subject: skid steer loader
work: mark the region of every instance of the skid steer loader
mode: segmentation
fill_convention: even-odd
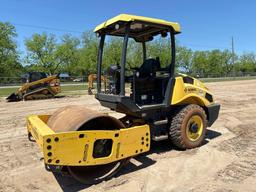
[[[10,102],[25,100],[31,100],[42,99],[51,98],[53,97],[61,91],[60,85],[60,81],[58,75],[55,75],[47,77],[46,73],[40,72],[30,72],[26,74],[25,74],[23,79],[23,83],[25,83],[14,93],[13,93],[6,98],[7,101]]]
[[[99,100],[100,104],[125,116],[119,119],[87,109],[83,106],[68,106],[60,109],[50,115],[32,115],[27,118],[27,126],[29,137],[37,142],[42,150],[46,167],[53,171],[67,172],[82,183],[98,183],[111,177],[125,165],[130,158],[150,150],[151,141],[169,140],[174,145],[181,149],[189,149],[199,147],[205,139],[206,128],[211,126],[218,117],[220,105],[214,101],[212,94],[204,84],[195,78],[181,74],[175,74],[175,35],[180,34],[180,24],[163,20],[125,14],[121,14],[97,26],[95,30],[100,39],[98,52],[97,71],[97,93],[95,97]],[[114,91],[105,90],[101,88],[101,77],[103,69],[103,55],[104,43],[107,36],[122,37],[123,42],[120,67],[112,68],[112,87]],[[166,65],[157,58],[147,58],[147,44],[157,35],[170,40],[170,63]],[[141,45],[143,62],[136,68],[128,68],[126,58],[128,40],[134,40]],[[130,84],[130,91],[126,88]]]

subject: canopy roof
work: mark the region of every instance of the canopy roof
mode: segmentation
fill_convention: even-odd
[[[130,32],[129,36],[133,38],[137,41],[145,41],[150,40],[150,38],[154,36],[159,34],[163,34],[170,30],[171,27],[174,31],[174,33],[180,33],[180,26],[178,23],[174,22],[169,22],[164,20],[146,17],[131,15],[125,14],[121,14],[108,20],[99,25],[95,28],[94,32],[99,33],[105,33],[111,35],[120,36],[124,36],[125,32],[125,24],[129,22],[131,22]]]

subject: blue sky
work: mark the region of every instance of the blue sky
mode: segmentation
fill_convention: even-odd
[[[218,48],[220,49],[231,48],[231,38],[233,35],[235,42],[235,51],[240,54],[244,52],[256,51],[256,1],[252,0],[172,0],[96,0],[39,0],[0,0],[0,21],[13,23],[16,27],[18,35],[17,40],[20,51],[25,52],[24,39],[31,37],[34,32],[41,33],[44,31],[60,36],[66,33],[65,31],[74,31],[69,33],[76,36],[80,35],[79,31],[91,30],[97,25],[109,18],[121,13],[125,13],[159,18],[179,22],[182,28],[182,34],[177,36],[179,43],[195,50],[204,50]],[[52,28],[63,29],[64,31],[57,31],[20,26],[23,25],[42,26]]]

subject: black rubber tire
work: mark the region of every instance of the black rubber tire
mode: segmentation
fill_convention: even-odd
[[[201,145],[205,138],[207,123],[207,117],[205,112],[203,108],[198,105],[193,104],[189,104],[178,109],[173,116],[170,121],[170,124],[169,137],[171,141],[177,148],[182,149],[189,149],[198,147]],[[192,141],[187,137],[186,130],[187,124],[189,120],[193,115],[197,115],[200,116],[203,122],[203,130],[201,135],[196,141]]]

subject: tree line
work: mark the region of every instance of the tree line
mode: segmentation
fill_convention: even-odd
[[[26,72],[31,71],[42,71],[50,74],[54,74],[64,72],[74,76],[83,76],[89,73],[96,73],[96,68],[98,41],[96,35],[91,32],[84,32],[79,38],[68,34],[63,35],[59,40],[54,34],[42,33],[40,34],[36,33],[24,40],[26,50],[25,54],[21,54],[18,50],[16,41],[17,33],[15,28],[12,24],[0,22],[0,77],[17,77]],[[198,77],[213,77],[228,76],[232,74],[239,75],[239,74],[256,72],[256,54],[252,52],[239,55],[233,54],[229,49],[221,50],[217,49],[205,51],[194,51],[189,48],[178,44],[176,48],[176,70]],[[103,56],[103,67],[105,71],[110,64],[116,64],[120,63],[121,56],[122,42],[122,38],[110,38],[106,40]],[[170,61],[170,44],[169,40],[165,41],[160,38],[146,44],[148,57],[160,57],[160,61],[166,66]],[[140,44],[133,41],[129,41],[127,55],[127,63],[128,67],[140,66],[143,60],[142,55],[142,49]]]

